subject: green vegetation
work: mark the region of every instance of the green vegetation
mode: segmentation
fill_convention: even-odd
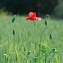
[[[12,13],[13,14],[21,14],[19,15],[27,14],[31,11],[33,11],[37,13],[38,14],[39,13],[43,15],[44,14],[51,14],[54,10],[55,8],[58,4],[59,3],[58,0],[35,0],[37,1],[33,0],[0,0],[0,10],[4,10],[3,11],[7,12],[7,11]],[[1,14],[1,11],[0,12]]]
[[[25,17],[21,16],[22,17],[18,16],[16,17],[14,22],[12,22],[12,20],[14,16],[0,16],[0,63],[63,63],[63,48],[62,50],[63,46],[63,24],[62,20],[59,20],[47,19],[47,25],[45,25],[45,19],[43,19],[40,21],[35,21],[35,28],[33,22],[31,21],[27,21],[26,22]]]

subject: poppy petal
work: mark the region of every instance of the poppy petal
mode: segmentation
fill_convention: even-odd
[[[40,17],[36,17],[36,12],[30,12],[28,17],[26,17],[26,20],[33,20],[31,21],[41,20],[41,18]]]
[[[30,18],[28,17],[26,17],[26,20],[30,20]]]
[[[35,13],[31,12],[29,13],[29,17],[36,17],[36,11]]]
[[[40,17],[36,17],[36,20],[41,20],[41,18]]]

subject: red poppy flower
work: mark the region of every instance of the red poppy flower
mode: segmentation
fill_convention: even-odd
[[[34,13],[35,12],[30,12],[28,17],[26,17],[26,20],[33,20],[31,21],[41,20],[41,18],[36,16],[36,12]]]

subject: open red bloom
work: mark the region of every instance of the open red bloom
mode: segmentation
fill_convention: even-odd
[[[26,17],[26,20],[33,20],[31,21],[41,20],[41,18],[36,16],[36,12],[34,13],[35,12],[30,12],[28,17]]]

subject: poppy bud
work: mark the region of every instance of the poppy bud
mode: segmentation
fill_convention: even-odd
[[[26,51],[25,47],[24,46],[24,51]]]
[[[13,29],[13,35],[15,35],[15,31]]]
[[[51,34],[50,35],[50,39],[52,39],[53,38]]]
[[[57,52],[56,48],[53,48],[52,51],[53,53]]]
[[[47,27],[47,21],[45,19],[45,24]]]
[[[34,61],[36,62],[38,57],[34,57]]]
[[[31,51],[30,52],[29,50],[27,55],[30,55]]]
[[[16,15],[15,16],[12,20],[12,24],[15,20]]]
[[[47,18],[50,16],[47,14],[46,17]]]

